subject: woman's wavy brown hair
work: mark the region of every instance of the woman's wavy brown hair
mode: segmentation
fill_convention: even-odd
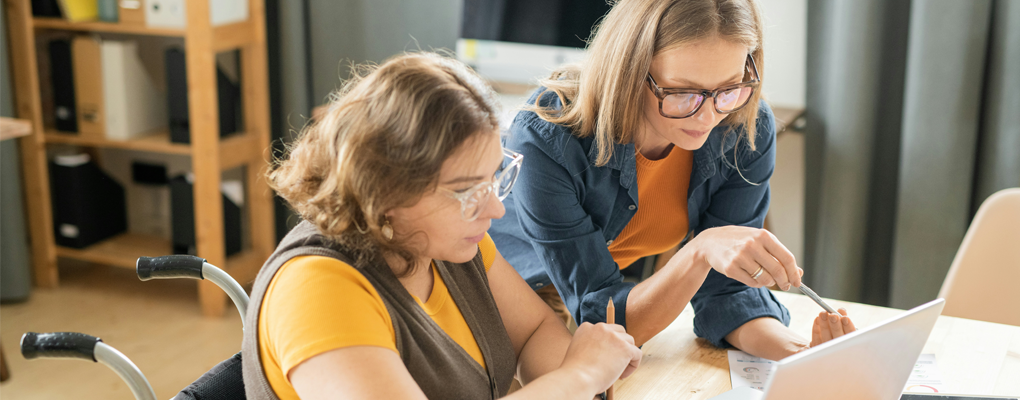
[[[433,53],[419,52],[395,56],[379,66],[362,65],[352,68],[352,77],[332,96],[327,112],[305,127],[288,153],[268,174],[269,185],[304,219],[315,225],[320,233],[354,253],[357,268],[383,254],[397,255],[408,263],[401,276],[413,270],[417,252],[405,241],[384,239],[380,230],[385,221],[385,213],[394,208],[410,206],[435,187],[442,164],[460,146],[477,135],[498,132],[498,104],[491,89],[468,67],[458,61]]]
[[[538,101],[526,109],[536,112],[543,120],[570,127],[578,137],[594,136],[597,153],[596,166],[603,166],[611,159],[614,143],[631,143],[641,117],[644,91],[648,90],[645,81],[654,55],[697,40],[717,35],[723,39],[746,46],[757,65],[760,77],[764,75],[762,15],[754,0],[619,0],[594,30],[588,46],[586,61],[578,65],[569,65],[554,71],[550,77],[540,81],[541,85],[558,95],[563,105],[561,110],[540,107]],[[734,128],[746,125],[746,136],[752,151],[761,90],[756,90],[746,107],[724,118],[722,123]]]

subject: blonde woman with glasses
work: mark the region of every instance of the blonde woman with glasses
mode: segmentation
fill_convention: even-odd
[[[526,158],[500,147],[497,106],[488,87],[461,63],[431,53],[400,55],[348,82],[317,122],[305,128],[286,158],[269,174],[269,183],[304,219],[283,240],[258,275],[253,288],[242,349],[246,395],[254,399],[492,399],[505,396],[515,375],[526,385],[507,399],[589,399],[638,366],[642,354],[620,325],[585,324],[573,336],[502,257],[487,234],[491,221],[505,214],[501,201],[508,195]]]
[[[520,274],[566,321],[603,322],[609,298],[616,304],[616,322],[625,326],[640,346],[668,326],[690,302],[695,310],[694,332],[718,347],[733,346],[752,354],[777,360],[856,329],[844,311],[815,318],[811,341],[788,330],[790,314],[765,287],[775,285],[784,290],[800,285],[803,272],[790,252],[773,234],[761,228],[769,205],[769,180],[775,168],[775,126],[773,114],[759,92],[763,76],[762,17],[754,0],[622,0],[616,3],[592,34],[585,62],[555,71],[530,100],[530,106],[516,116],[504,145],[528,159],[513,193],[506,199],[507,217],[495,222],[489,234]],[[682,245],[661,269],[639,284],[623,282],[621,271],[643,257],[662,253]]]

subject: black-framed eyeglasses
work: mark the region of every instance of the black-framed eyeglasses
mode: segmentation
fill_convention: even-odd
[[[745,73],[743,82],[718,88],[714,90],[679,88],[663,88],[659,87],[649,72],[647,76],[647,82],[651,91],[659,100],[659,113],[664,117],[674,119],[686,118],[696,114],[708,98],[713,99],[715,111],[721,114],[728,114],[738,111],[748,103],[754,92],[760,85],[760,79],[753,56],[748,55],[745,67]]]
[[[508,196],[518,177],[523,159],[523,155],[507,149],[503,149],[504,158],[506,159],[500,169],[494,175],[493,180],[480,183],[463,191],[454,191],[443,187],[437,188],[448,196],[461,202],[461,213],[464,220],[469,222],[475,220],[485,208],[489,195],[494,193],[501,202]]]

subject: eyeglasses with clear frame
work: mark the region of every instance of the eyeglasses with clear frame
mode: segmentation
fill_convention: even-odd
[[[524,155],[503,148],[504,162],[500,170],[496,171],[493,181],[482,182],[462,191],[456,191],[441,187],[437,189],[448,196],[461,202],[461,214],[463,219],[468,222],[476,220],[488,203],[488,196],[494,192],[501,203],[508,196],[518,177]]]
[[[649,72],[647,76],[647,82],[651,91],[659,100],[659,112],[662,117],[673,119],[680,119],[692,116],[697,113],[708,98],[713,99],[713,106],[718,114],[729,114],[737,111],[744,107],[760,85],[760,80],[754,59],[749,53],[745,66],[745,81],[736,84],[724,86],[714,90],[679,88],[665,88],[659,87]]]

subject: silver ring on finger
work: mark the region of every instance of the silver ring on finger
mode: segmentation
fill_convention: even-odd
[[[751,276],[753,278],[752,279],[756,280],[763,274],[764,270],[764,269],[761,265],[756,272]]]

